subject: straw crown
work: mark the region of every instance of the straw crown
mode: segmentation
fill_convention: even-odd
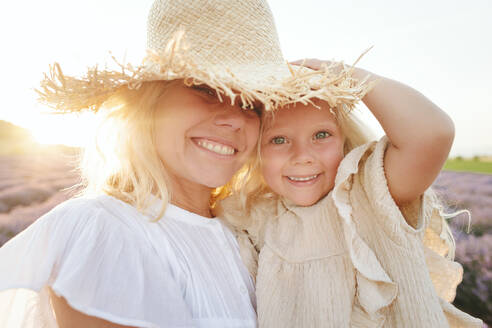
[[[154,2],[149,14],[147,32],[147,44],[148,48],[157,52],[163,51],[178,29],[184,30],[186,35],[186,42],[190,47],[189,52],[191,56],[199,66],[233,66],[275,63],[279,64],[284,62],[281,52],[272,15],[266,1],[250,0],[235,1],[231,0],[204,0],[182,1],[165,1],[161,0]]]
[[[38,92],[42,101],[60,111],[71,112],[87,109],[95,111],[120,87],[138,88],[144,82],[160,80],[185,79],[190,83],[208,85],[216,90],[220,98],[225,95],[233,99],[240,96],[245,107],[258,99],[269,110],[291,103],[299,102],[306,103],[315,98],[327,101],[331,107],[341,110],[350,110],[371,87],[350,77],[352,70],[349,66],[336,70],[332,67],[324,67],[318,71],[296,66],[290,66],[283,59],[272,14],[265,0],[156,0],[151,7],[148,18],[147,33],[148,54],[143,65],[120,64],[120,70],[100,70],[96,67],[90,68],[82,78],[65,76],[58,64],[53,65],[43,81]]]

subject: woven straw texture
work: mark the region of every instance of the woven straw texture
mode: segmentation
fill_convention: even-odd
[[[272,14],[265,0],[182,0],[176,1],[156,0],[150,10],[148,18],[147,40],[148,54],[141,65],[121,64],[115,59],[119,70],[100,70],[96,67],[89,68],[83,77],[72,77],[64,75],[59,64],[55,63],[43,80],[38,91],[41,101],[63,112],[73,112],[87,109],[95,111],[120,87],[138,88],[143,82],[161,80],[185,79],[186,84],[206,84],[215,89],[221,99],[225,95],[233,101],[239,96],[246,107],[258,100],[262,102],[266,110],[297,102],[308,103],[315,97],[327,101],[332,108],[345,111],[351,110],[354,106],[371,88],[370,84],[351,78],[353,68],[338,63],[315,72],[304,67],[287,65],[282,55]]]

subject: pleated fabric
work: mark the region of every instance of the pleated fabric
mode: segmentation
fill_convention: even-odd
[[[460,264],[444,257],[445,251],[443,218],[436,211],[427,191],[422,198],[400,209],[393,200],[387,186],[383,157],[389,140],[385,137],[378,142],[369,143],[353,150],[343,159],[338,169],[334,189],[316,204],[308,207],[297,206],[285,199],[273,197],[259,200],[246,212],[240,207],[237,199],[231,198],[223,200],[221,217],[232,227],[240,245],[242,258],[252,274],[256,276],[258,322],[260,327],[409,327],[481,327],[483,322],[459,310],[450,303],[454,297],[457,285],[461,282],[463,271]]]
[[[217,219],[205,218],[169,204],[163,219],[154,223],[150,218],[158,212],[162,203],[157,199],[144,215],[133,207],[110,196],[100,196],[92,199],[85,198],[73,199],[63,203],[39,219],[29,227],[0,248],[0,327],[56,327],[48,296],[48,287],[61,296],[75,309],[88,315],[95,316],[119,324],[143,327],[256,327],[254,283],[247,269],[241,262],[237,241],[228,229]]]

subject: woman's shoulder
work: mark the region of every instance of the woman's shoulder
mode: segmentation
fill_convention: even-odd
[[[100,195],[93,197],[79,197],[71,199],[59,204],[49,212],[41,217],[39,220],[41,224],[45,224],[62,229],[73,229],[77,227],[104,226],[110,225],[114,228],[128,228],[136,223],[135,218],[143,215],[134,207],[126,203],[111,196],[105,195]],[[130,231],[132,229],[124,229]]]
[[[91,198],[74,198],[60,204],[37,220],[30,226],[6,243],[0,250],[0,256],[8,272],[14,272],[11,277],[19,280],[24,285],[30,285],[32,281],[41,281],[43,276],[45,283],[54,274],[52,270],[56,267],[61,272],[69,268],[81,268],[84,261],[91,263],[105,256],[105,251],[109,254],[116,249],[124,250],[128,253],[141,253],[146,243],[139,243],[130,249],[124,246],[131,240],[135,240],[134,236],[136,229],[132,229],[130,220],[123,218],[112,210],[113,206],[123,208],[124,203],[119,205],[114,198],[106,196]],[[38,276],[35,280],[32,276],[36,272]],[[33,270],[37,266],[39,270]],[[40,284],[37,288],[42,288]],[[59,277],[63,277],[62,273]]]
[[[15,288],[26,288],[38,291],[48,284],[57,295],[64,297],[73,308],[88,315],[95,315],[112,322],[133,319],[145,320],[138,323],[132,322],[131,326],[141,326],[143,322],[161,322],[165,317],[158,311],[148,312],[148,308],[167,310],[172,303],[174,312],[187,313],[181,296],[182,292],[171,269],[167,253],[157,253],[148,235],[147,226],[138,221],[151,223],[134,207],[109,196],[99,196],[92,198],[75,198],[60,204],[2,247],[0,251],[0,291]],[[134,303],[135,295],[139,295],[140,302]]]
[[[43,258],[48,268],[50,263],[61,267],[66,262],[81,260],[83,256],[96,258],[100,257],[102,250],[121,249],[136,256],[137,253],[149,253],[149,245],[144,228],[137,218],[142,220],[141,215],[135,208],[110,196],[98,196],[91,198],[74,198],[61,203],[37,220],[26,229],[7,242],[0,250],[0,255],[15,262],[15,254],[24,254],[22,262],[29,263],[38,257]],[[130,250],[124,245],[134,245]]]
[[[100,211],[104,211],[110,213],[112,208],[121,207],[132,207],[132,206],[114,197],[106,195],[97,195],[99,196],[87,197],[78,197],[72,198],[61,203],[54,207],[49,213],[60,215],[65,215],[69,214],[74,215],[81,214],[79,215],[89,216],[94,213]]]

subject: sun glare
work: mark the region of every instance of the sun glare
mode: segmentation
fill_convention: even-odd
[[[48,116],[43,116],[37,124],[29,124],[28,128],[37,142],[41,144],[59,144],[76,147],[83,147],[86,143],[88,138],[95,134],[95,123],[92,117],[80,115],[78,116],[46,115]]]

